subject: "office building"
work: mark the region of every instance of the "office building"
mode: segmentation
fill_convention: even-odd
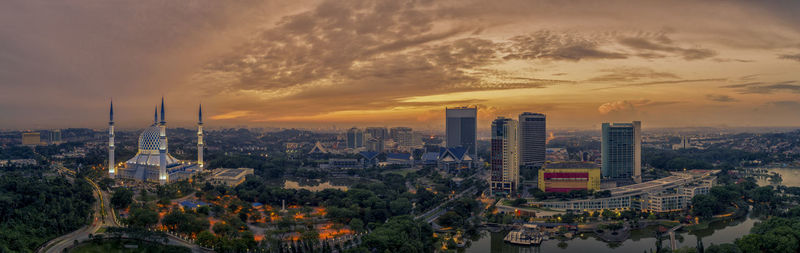
[[[366,142],[365,146],[366,146],[367,151],[380,153],[384,151],[384,139],[376,138],[374,137],[370,137]]]
[[[544,164],[546,157],[546,116],[543,114],[526,112],[519,115],[519,127],[520,149],[520,165],[528,167],[539,166]]]
[[[446,138],[445,142],[447,148],[463,147],[467,149],[471,157],[477,157],[477,140],[476,136],[477,126],[477,108],[465,107],[458,107],[454,108],[446,108]]]
[[[602,128],[602,143],[601,148],[602,158],[602,175],[604,179],[621,180],[632,179],[639,183],[641,179],[641,121],[635,121],[631,123],[603,123]]]
[[[356,149],[362,147],[364,147],[364,132],[360,129],[354,127],[350,129],[349,129],[347,133],[346,134],[346,148],[352,149]]]
[[[519,159],[518,124],[516,120],[508,118],[500,117],[492,122],[491,131],[492,134],[491,145],[490,166],[491,172],[490,186],[493,194],[511,194],[515,192],[518,186],[519,180]]]
[[[596,190],[600,189],[601,179],[601,172],[600,168],[597,164],[589,162],[559,162],[555,163],[546,163],[543,168],[538,171],[538,185],[539,189],[545,192],[560,192],[567,193],[573,190]]]
[[[29,146],[33,146],[40,145],[41,143],[41,137],[39,132],[24,132],[26,133],[22,133],[22,145]]]

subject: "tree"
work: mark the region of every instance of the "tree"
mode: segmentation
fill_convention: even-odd
[[[111,204],[117,209],[124,209],[128,207],[133,201],[133,192],[127,189],[127,188],[120,187],[115,189],[110,200]]]
[[[727,243],[723,243],[725,244],[714,245],[716,244],[711,244],[705,251],[705,253],[742,253],[742,252],[735,244]]]
[[[159,218],[157,213],[153,210],[145,208],[135,208],[131,211],[130,218],[126,219],[126,223],[131,227],[142,228],[148,228],[158,223]]]
[[[364,229],[364,223],[361,219],[355,218],[353,218],[350,222],[349,224],[350,228],[357,232],[362,232]]]
[[[207,247],[211,247],[216,244],[215,243],[217,239],[215,235],[210,232],[206,230],[204,230],[197,235],[197,242],[202,246]]]
[[[706,218],[711,218],[714,214],[718,213],[721,208],[720,204],[716,198],[710,195],[706,194],[697,195],[692,198],[692,213],[696,216],[700,216]]]

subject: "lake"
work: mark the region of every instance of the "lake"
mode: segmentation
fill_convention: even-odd
[[[774,172],[780,174],[782,179],[781,185],[788,186],[800,187],[800,169],[796,168],[770,168],[766,169],[771,173]],[[767,178],[758,178],[757,181],[759,185],[769,185],[771,184]]]

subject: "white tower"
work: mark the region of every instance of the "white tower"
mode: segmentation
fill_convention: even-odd
[[[160,127],[160,131],[159,140],[160,144],[159,151],[159,182],[162,186],[168,182],[168,176],[166,170],[166,163],[167,163],[166,159],[167,147],[166,126],[165,117],[164,98],[162,96],[161,107],[161,120],[159,125]]]
[[[108,167],[109,178],[114,179],[115,177],[115,165],[114,152],[115,148],[114,143],[114,136],[115,138],[114,132],[113,109],[113,101],[112,99],[110,106],[109,136],[108,151],[109,152]]]
[[[203,153],[204,146],[203,137],[203,132],[202,111],[202,105],[200,105],[198,111],[198,130],[197,134],[198,140],[197,145],[198,155],[197,162],[200,168],[202,169],[204,168]]]

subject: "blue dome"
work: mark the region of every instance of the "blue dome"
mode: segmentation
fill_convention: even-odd
[[[161,143],[159,138],[160,132],[159,126],[155,125],[147,128],[140,134],[138,147],[141,152],[146,150],[153,151],[158,151]]]

